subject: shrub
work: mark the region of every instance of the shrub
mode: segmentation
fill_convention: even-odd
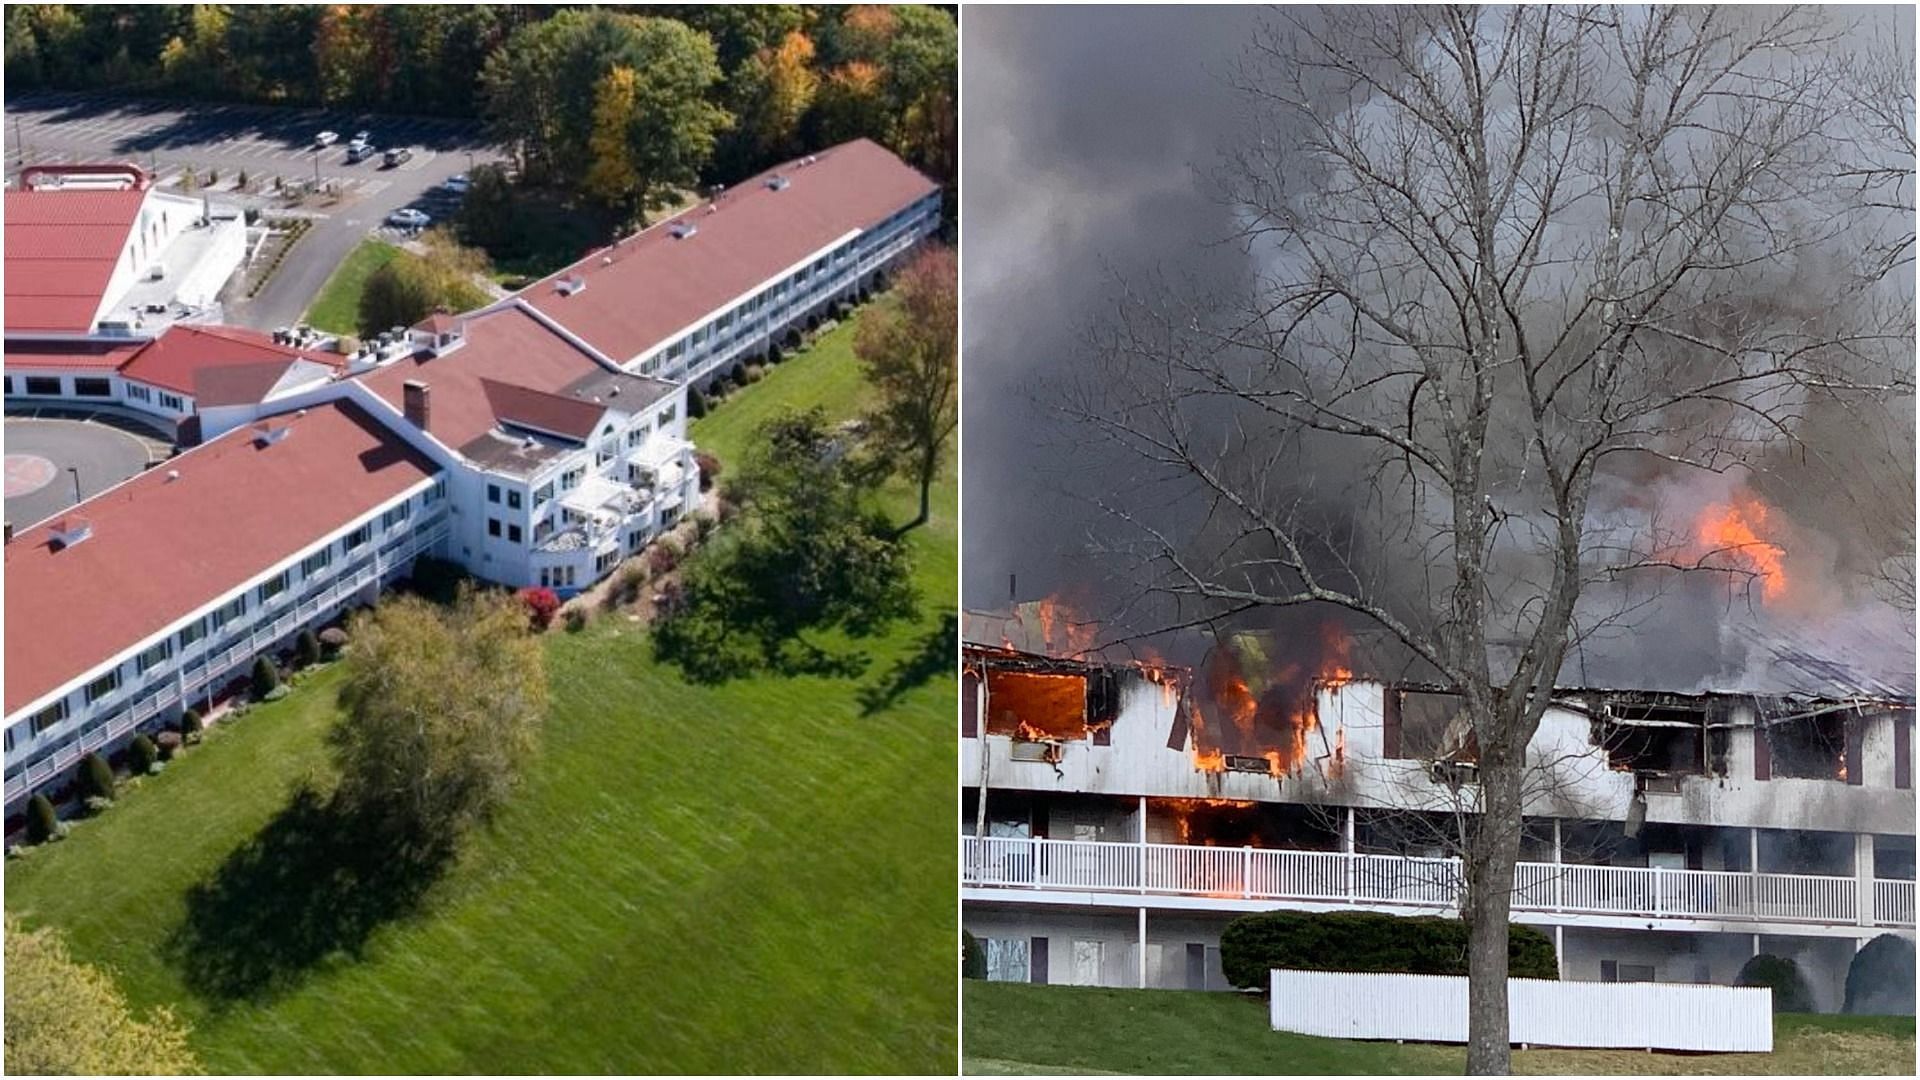
[[[747,382],[746,366],[740,362],[736,362],[729,371],[728,378],[735,386],[745,386]]]
[[[1463,975],[1467,974],[1469,925],[1461,919],[1434,917],[1407,917],[1365,912],[1306,913],[1281,911],[1245,916],[1231,921],[1221,935],[1221,959],[1226,978],[1237,987],[1266,988],[1272,968],[1330,971]],[[1518,925],[1510,926],[1509,953],[1510,975],[1517,978],[1558,979],[1558,967],[1551,939],[1539,931]]]
[[[764,372],[761,366],[757,365],[749,365],[745,368],[747,383],[754,383],[760,381],[764,376]]]
[[[349,634],[345,629],[336,626],[322,630],[318,636],[324,656],[329,659],[335,658],[350,642]]]
[[[156,735],[154,740],[161,762],[169,761],[178,753],[183,744],[183,737],[181,733],[172,731],[161,731]]]
[[[555,615],[560,609],[561,601],[552,589],[544,586],[522,588],[517,595],[527,610],[530,626],[537,631],[543,631],[549,627]]]
[[[646,562],[649,573],[656,578],[672,572],[678,565],[679,558],[677,550],[671,545],[661,541],[648,550]]]
[[[302,630],[297,640],[295,653],[297,662],[301,667],[307,667],[317,663],[322,659],[322,649],[319,637],[309,628]]]
[[[1768,954],[1760,954],[1751,958],[1741,969],[1734,985],[1749,987],[1767,987],[1773,991],[1772,1004],[1773,1012],[1813,1012],[1814,1008],[1809,987],[1792,959]]]
[[[272,702],[281,700],[289,695],[291,689],[284,684],[276,686],[261,697],[261,701],[266,702]]]
[[[1846,976],[1843,1011],[1848,1014],[1913,1016],[1915,1012],[1916,947],[1913,941],[1888,933],[1873,938],[1856,953]]]
[[[770,365],[776,365],[780,363],[784,357],[782,348],[777,344],[769,346],[766,356],[766,363]]]
[[[969,979],[984,979],[988,976],[986,958],[983,948],[971,933],[963,930],[963,954],[962,977]]]
[[[623,604],[630,603],[637,598],[647,576],[645,566],[638,562],[629,562],[623,566],[613,579],[604,602],[607,609],[611,610]]]
[[[115,793],[116,787],[113,769],[103,757],[96,752],[89,754],[82,760],[77,777],[81,792],[87,796],[98,796],[111,799]]]
[[[130,744],[129,750],[133,773],[140,774],[148,773],[159,762],[160,756],[158,748],[152,738],[142,732],[136,735]]]
[[[706,396],[698,386],[692,386],[688,391],[686,412],[689,419],[698,419],[707,415],[708,407]]]
[[[589,613],[585,607],[577,605],[566,609],[562,616],[565,629],[570,633],[577,633],[585,628],[589,620]]]
[[[111,797],[96,795],[90,795],[84,801],[85,808],[89,816],[96,816],[104,813],[113,807],[115,800]]]
[[[204,730],[204,721],[199,709],[189,708],[182,713],[181,731],[184,736],[196,736]]]
[[[250,687],[253,696],[257,699],[263,699],[279,686],[280,680],[277,668],[269,657],[262,655],[257,657],[252,669]]]
[[[722,463],[711,453],[704,451],[696,451],[693,456],[695,464],[699,468],[701,475],[699,487],[702,492],[709,491],[722,472]]]
[[[459,586],[469,578],[467,572],[456,563],[430,556],[421,556],[416,559],[411,573],[411,577],[415,590],[428,599],[443,605],[452,605],[458,597]]]
[[[27,837],[31,843],[41,843],[52,839],[60,833],[61,824],[51,801],[43,794],[35,793],[29,801],[27,809]]]

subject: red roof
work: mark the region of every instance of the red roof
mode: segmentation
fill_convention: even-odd
[[[90,330],[148,192],[142,191],[42,190],[8,190],[5,194],[5,328],[7,332],[83,333]]]
[[[480,383],[496,418],[522,427],[567,436],[583,442],[590,436],[606,411],[605,405],[482,378]]]
[[[92,525],[92,536],[69,548],[52,550],[53,522],[30,528],[5,546],[5,712],[9,715],[274,566],[434,474],[435,466],[351,402],[336,402],[285,418],[291,432],[271,445],[259,446],[251,426],[237,429],[87,501],[80,509]]]
[[[276,363],[281,371],[296,360],[305,359],[337,369],[344,367],[346,358],[330,354],[304,351],[274,343],[270,335],[238,327],[175,324],[169,328],[121,371],[124,377],[185,394],[196,394],[196,380],[211,369]]]
[[[4,348],[4,365],[9,371],[26,370],[116,370],[133,358],[148,342],[140,340],[125,342],[102,342],[8,341]]]
[[[360,377],[367,387],[399,410],[404,410],[404,383],[413,379],[429,386],[429,432],[440,442],[457,450],[495,427],[500,418],[485,383],[491,381],[553,394],[582,378],[606,369],[523,309],[510,306],[489,313],[467,317],[463,346],[439,357],[418,353]]]
[[[938,188],[934,183],[871,140],[861,139],[818,153],[811,164],[789,163],[726,191],[711,214],[704,204],[590,256],[521,293],[526,300],[615,361],[623,364],[853,231],[871,227]],[[555,283],[573,276],[586,280],[586,289],[561,296]],[[668,226],[678,220],[695,224],[695,235],[676,240]],[[766,181],[777,174],[789,181],[781,191],[768,187]]]

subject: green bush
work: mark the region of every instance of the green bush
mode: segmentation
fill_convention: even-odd
[[[985,979],[987,975],[987,962],[983,948],[971,933],[963,930],[963,962],[962,977],[969,979]]]
[[[430,556],[420,556],[415,561],[411,576],[415,590],[428,599],[436,603],[451,606],[457,599],[460,585],[469,579],[467,572],[456,563]]]
[[[153,739],[142,733],[136,735],[130,744],[129,748],[132,770],[136,774],[149,773],[160,758],[159,750]]]
[[[1736,979],[1736,985],[1746,987],[1767,987],[1773,991],[1772,1002],[1773,1011],[1777,1013],[1789,1012],[1798,1013],[1815,1011],[1809,987],[1792,959],[1768,954],[1761,954],[1753,957],[1742,967]]]
[[[44,794],[36,793],[30,798],[27,809],[27,821],[26,830],[29,841],[33,843],[44,843],[59,834],[61,826],[53,804]]]
[[[706,396],[698,386],[691,386],[688,391],[686,412],[688,417],[692,419],[698,419],[707,415],[708,407]]]
[[[257,657],[252,669],[251,680],[251,691],[254,698],[263,699],[280,685],[279,672],[270,658],[263,655]]]
[[[1856,953],[1846,977],[1843,1011],[1848,1014],[1913,1016],[1916,1010],[1916,951],[1915,942],[1887,932],[1873,938]]]
[[[78,782],[84,795],[102,797],[110,799],[114,796],[116,787],[113,769],[103,757],[96,752],[89,754],[82,760],[79,771]]]
[[[742,362],[736,362],[729,371],[728,378],[735,386],[746,386],[748,379],[746,368]]]
[[[1221,933],[1221,959],[1226,978],[1237,987],[1266,988],[1271,969],[1463,975],[1467,974],[1469,927],[1463,920],[1437,917],[1406,917],[1366,912],[1271,912],[1235,918]],[[1537,930],[1513,924],[1509,940],[1509,969],[1511,977],[1558,980],[1558,966],[1551,939]]]
[[[296,643],[296,655],[298,664],[304,668],[317,663],[322,659],[322,647],[318,638],[311,628],[301,630]]]
[[[194,708],[188,708],[182,713],[181,724],[181,731],[184,736],[195,736],[204,731],[204,720],[199,710]]]

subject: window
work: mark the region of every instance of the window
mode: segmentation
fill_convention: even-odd
[[[74,391],[76,396],[97,397],[110,397],[112,393],[110,380],[96,377],[76,377],[74,381]]]
[[[518,510],[522,508],[523,494],[518,490],[507,490],[506,496],[508,509]]]
[[[410,503],[402,502],[383,513],[381,521],[383,529],[390,529],[396,525],[408,519],[410,515]]]
[[[554,483],[550,481],[536,489],[533,496],[536,506],[541,503],[551,500],[554,494],[555,487]]]
[[[1601,981],[1612,983],[1651,983],[1657,981],[1655,968],[1651,965],[1621,963],[1615,960],[1602,960],[1601,965]]]
[[[246,609],[246,597],[242,595],[234,599],[211,614],[210,618],[212,629],[217,630],[223,627],[228,622],[238,618],[243,615]]]
[[[490,537],[499,537],[503,534],[500,519],[488,518],[487,523],[487,532]]]
[[[494,504],[498,504],[501,500],[501,488],[496,484],[489,483],[487,486],[487,502]]]
[[[184,411],[184,400],[177,395],[161,392],[159,396],[161,406],[176,411]]]
[[[15,384],[13,376],[8,375],[4,377],[4,390],[6,395],[13,395],[15,392]],[[11,735],[9,730],[9,749]]]
[[[343,551],[352,551],[365,544],[371,539],[372,531],[372,523],[365,523],[348,534],[343,541]]]
[[[543,520],[535,524],[533,536],[535,544],[544,542],[553,532],[553,526],[551,522]]]
[[[423,500],[423,505],[430,505],[441,500],[446,497],[446,483],[445,479],[438,479]]]
[[[987,979],[991,981],[1012,982],[1027,982],[1031,979],[1029,940],[1024,938],[1001,939],[989,938],[981,941],[987,962]]]
[[[510,523],[507,526],[507,541],[517,544],[521,542],[523,534],[521,525]]]
[[[117,668],[86,685],[85,693],[86,701],[90,705],[113,694],[120,687],[120,676]]]
[[[128,383],[125,388],[128,399],[151,403],[152,398],[152,391],[144,386]]]
[[[179,645],[183,650],[205,637],[207,632],[206,625],[206,620],[202,618],[196,620],[182,628],[178,634]]]
[[[49,395],[56,396],[62,393],[61,380],[57,377],[40,377],[30,376],[25,378],[26,393],[33,395]]]
[[[541,587],[551,587],[551,571],[547,568],[541,568],[539,576],[539,582]]]
[[[661,411],[660,415],[659,422],[662,427],[673,422],[678,417],[678,408],[677,404],[671,404]]]
[[[620,551],[611,551],[599,555],[596,559],[596,574],[604,574],[620,559]]]
[[[329,566],[331,562],[331,547],[327,546],[303,559],[301,566],[303,578],[311,578]]]
[[[172,640],[164,640],[137,655],[136,661],[136,674],[143,674],[170,658],[172,654]]]
[[[562,475],[560,479],[560,491],[570,491],[577,486],[586,475],[586,466],[579,466]]]
[[[651,424],[647,421],[643,421],[628,431],[626,444],[629,449],[637,447],[651,432]]]
[[[53,727],[67,718],[68,714],[67,701],[63,698],[35,714],[30,721],[32,731],[36,736]]]
[[[269,579],[261,584],[258,589],[258,599],[263,605],[272,598],[285,592],[290,583],[290,572],[283,571],[281,573]]]

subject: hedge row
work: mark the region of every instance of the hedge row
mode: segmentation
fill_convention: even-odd
[[[1459,919],[1435,917],[1404,917],[1370,912],[1272,912],[1235,918],[1221,934],[1221,956],[1225,977],[1236,987],[1266,988],[1273,968],[1326,971],[1466,975],[1468,967],[1468,923]],[[1510,927],[1509,964],[1511,977],[1558,980],[1558,965],[1551,938],[1536,929],[1515,925]]]

